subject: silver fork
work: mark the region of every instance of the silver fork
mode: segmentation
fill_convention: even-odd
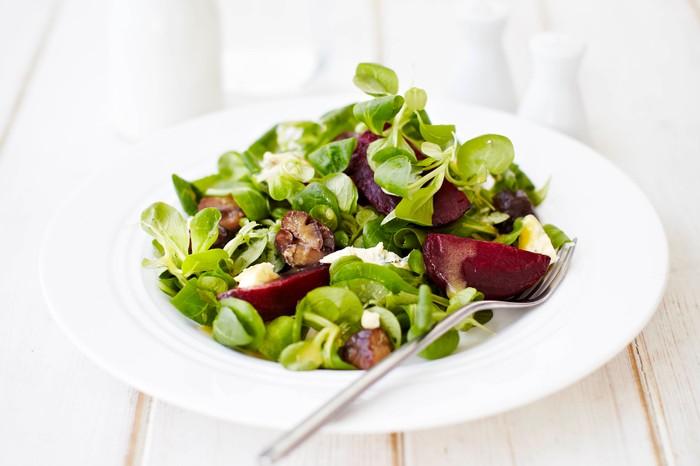
[[[389,372],[410,357],[420,352],[467,317],[479,311],[490,309],[528,309],[543,303],[554,293],[566,274],[576,245],[576,239],[561,246],[559,261],[550,268],[543,278],[530,288],[507,301],[489,300],[472,302],[448,315],[430,330],[402,346],[369,370],[296,426],[272,442],[258,457],[258,465],[271,465],[288,454],[306,440],[336,414]]]

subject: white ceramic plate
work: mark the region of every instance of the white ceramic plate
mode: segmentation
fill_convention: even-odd
[[[48,230],[41,255],[41,279],[45,297],[57,321],[78,347],[100,366],[137,389],[168,402],[206,414],[240,423],[288,429],[360,374],[338,371],[289,372],[277,364],[248,357],[219,345],[193,323],[178,313],[156,286],[156,271],[141,269],[141,258],[151,255],[150,238],[139,228],[140,211],[158,199],[178,205],[170,180],[171,172],[192,179],[215,171],[217,156],[230,149],[243,149],[278,120],[311,119],[358,97],[326,96],[247,106],[200,118],[138,144],[114,159],[77,189],[63,205]],[[524,313],[498,311],[490,326],[496,331],[494,337],[476,329],[464,335],[459,352],[439,361],[416,360],[399,368],[367,393],[341,417],[327,427],[331,431],[364,433],[422,429],[470,420],[508,410],[553,393],[591,373],[623,349],[643,327],[656,308],[665,287],[668,263],[666,239],[660,221],[644,195],[617,168],[591,149],[564,136],[502,113],[460,105],[430,102],[429,110],[435,122],[456,123],[462,140],[484,133],[501,133],[511,138],[516,149],[516,160],[539,186],[551,175],[552,181],[549,197],[537,211],[543,221],[555,224],[579,241],[573,265],[562,287],[546,305]]]

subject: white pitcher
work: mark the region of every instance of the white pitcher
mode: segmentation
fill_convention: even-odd
[[[113,123],[121,134],[129,138],[137,138],[199,114],[219,109],[222,103],[220,24],[215,0],[113,0],[110,13],[110,104]]]
[[[551,127],[587,143],[589,142],[589,132],[582,99],[578,83],[579,66],[584,52],[584,43],[565,35],[548,32],[538,34],[531,39],[530,46],[533,58],[533,74],[518,110],[518,114],[528,119]]]
[[[464,53],[457,58],[457,65],[450,83],[451,96],[459,100],[511,112],[515,111],[516,103],[513,83],[501,40],[508,15],[508,9],[501,3],[478,1],[457,2],[458,28],[465,41]]]

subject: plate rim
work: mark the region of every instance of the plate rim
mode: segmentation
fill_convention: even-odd
[[[121,371],[95,353],[66,321],[50,298],[51,291],[48,283],[46,262],[51,240],[51,233],[61,221],[61,215],[71,202],[82,190],[96,179],[105,174],[113,165],[122,163],[121,159],[130,153],[135,154],[140,147],[197,125],[219,119],[225,119],[226,115],[242,112],[250,108],[290,104],[311,99],[346,98],[346,94],[323,94],[310,97],[296,97],[261,103],[255,103],[202,116],[152,136],[136,145],[116,152],[112,158],[77,186],[62,202],[48,226],[40,247],[39,266],[42,293],[54,319],[62,330],[76,346],[94,362],[111,374],[143,392],[162,400],[221,419],[272,428],[280,428],[280,423],[273,420],[263,419],[256,423],[232,419],[229,415],[206,409],[197,408],[153,387],[134,377],[126,371]],[[653,220],[663,241],[658,252],[665,267],[661,273],[662,281],[657,283],[657,293],[639,325],[629,329],[624,338],[626,343],[610,349],[604,358],[600,358],[579,371],[581,375],[570,380],[562,380],[557,384],[550,384],[547,390],[542,390],[535,396],[516,398],[502,404],[500,409],[493,409],[482,415],[461,420],[458,415],[448,419],[439,420],[435,417],[432,422],[423,421],[413,424],[402,424],[400,429],[388,429],[378,424],[374,430],[371,426],[359,427],[354,424],[345,425],[341,422],[329,424],[325,430],[332,432],[355,433],[375,433],[399,430],[405,431],[425,429],[448,425],[493,415],[530,403],[563,389],[588,375],[609,361],[647,325],[663,298],[669,277],[668,240],[658,214],[641,189],[623,172],[612,162],[594,150],[575,140],[543,127],[502,112],[461,104],[448,103],[448,106],[463,107],[477,113],[484,112],[537,128],[550,136],[567,140],[566,144],[574,144],[597,156],[618,177],[622,177],[645,203],[644,207],[654,214]]]

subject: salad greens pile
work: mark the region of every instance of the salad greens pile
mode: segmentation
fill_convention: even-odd
[[[523,191],[534,207],[546,197],[548,183],[539,190],[515,163],[512,141],[501,135],[487,134],[460,143],[453,124],[433,124],[426,111],[427,92],[413,86],[400,95],[397,74],[378,64],[359,64],[353,82],[372,98],[330,111],[315,121],[278,122],[242,152],[230,151],[218,158],[218,172],[190,182],[174,174],[171,178],[184,212],[158,201],[144,210],[141,219],[142,228],[153,237],[154,259],[144,259],[143,266],[160,270],[159,287],[182,314],[211,330],[212,338],[225,346],[274,361],[291,370],[334,369],[356,369],[344,356],[348,339],[369,326],[382,328],[394,349],[427,331],[437,322],[466,303],[484,298],[478,290],[470,287],[448,294],[427,277],[421,246],[428,232],[436,232],[515,245],[525,226],[519,217],[509,232],[498,228],[511,216],[494,208],[494,196],[502,190]],[[288,211],[301,211],[332,232],[335,252],[350,248],[376,248],[376,260],[363,260],[352,250],[331,262],[328,282],[309,291],[283,314],[264,319],[264,311],[245,300],[234,297],[243,271],[260,279],[256,286],[262,289],[289,274],[290,267],[276,242]],[[346,171],[360,150],[364,151],[375,182],[384,194],[397,197],[397,204],[389,214],[382,213],[369,202]],[[444,183],[450,183],[467,196],[472,205],[457,219],[445,225],[433,226],[434,197]],[[482,330],[493,314],[487,311],[471,316],[426,349],[420,356],[431,360],[452,354],[459,344],[459,333],[478,327]],[[549,225],[544,229],[555,248],[568,239],[561,231]],[[241,216],[233,229],[221,227],[233,208]],[[226,199],[227,207],[202,207],[203,198]],[[359,136],[369,131],[375,136],[371,143],[361,149]],[[400,261],[386,259],[393,253]]]

